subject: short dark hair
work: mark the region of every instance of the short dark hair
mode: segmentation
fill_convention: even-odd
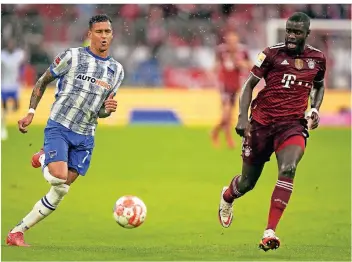
[[[302,12],[295,12],[293,15],[288,18],[288,21],[297,22],[303,22],[307,29],[309,29],[310,25],[310,19],[308,15]]]
[[[99,15],[92,16],[89,21],[89,28],[91,29],[93,25],[94,24],[96,23],[110,21],[108,22],[112,23],[112,21],[110,17],[108,15],[104,14],[97,14]]]

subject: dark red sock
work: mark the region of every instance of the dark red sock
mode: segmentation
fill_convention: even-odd
[[[235,200],[234,199],[241,197],[244,194],[241,194],[238,190],[238,182],[240,178],[240,175],[236,175],[232,180],[227,190],[224,192],[223,197],[226,202],[231,203]]]
[[[290,198],[293,188],[293,179],[281,176],[280,176],[277,182],[272,195],[271,200],[271,204],[269,214],[267,228],[265,229],[271,229],[275,231],[277,226]]]

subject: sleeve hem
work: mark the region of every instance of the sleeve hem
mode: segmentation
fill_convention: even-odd
[[[58,78],[58,75],[53,71],[52,64],[50,67],[50,71],[54,78]]]
[[[251,71],[249,72],[255,77],[259,79],[261,79],[261,77],[259,77],[256,75]]]

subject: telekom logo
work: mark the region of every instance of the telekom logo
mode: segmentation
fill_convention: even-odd
[[[283,82],[284,86],[282,87],[286,88],[290,88],[290,84],[294,84],[294,83],[296,79],[296,75],[288,74],[284,74],[283,79],[281,81],[282,84]]]

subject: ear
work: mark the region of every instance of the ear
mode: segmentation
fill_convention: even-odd
[[[90,29],[88,32],[88,38],[91,39],[92,33]]]
[[[311,30],[309,28],[307,31],[307,38],[310,34]]]

